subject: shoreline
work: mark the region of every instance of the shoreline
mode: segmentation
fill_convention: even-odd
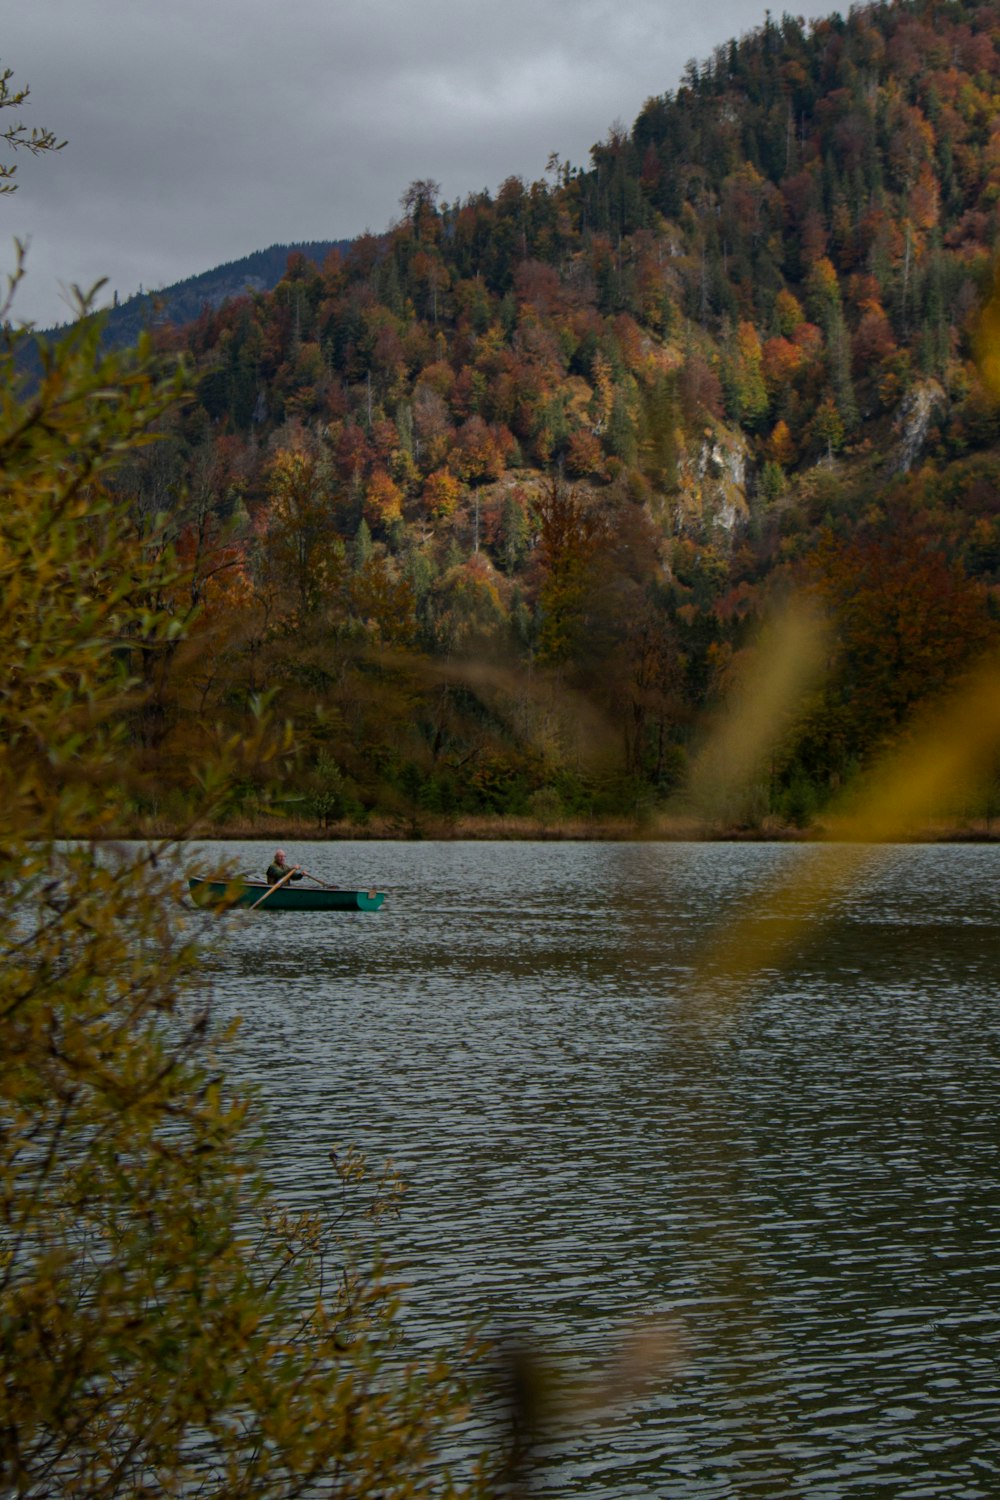
[[[545,821],[524,817],[406,818],[371,818],[362,823],[338,822],[325,828],[292,818],[268,816],[200,824],[185,828],[151,817],[124,824],[105,837],[133,840],[215,840],[233,842],[333,843],[338,842],[627,842],[650,843],[805,843],[838,842],[821,823],[804,828],[768,822],[753,828],[734,825],[709,825],[693,819],[666,817],[646,819],[569,819]],[[938,822],[919,827],[890,840],[872,839],[872,843],[901,844],[1000,844],[1000,820],[988,826],[984,818],[961,823]]]

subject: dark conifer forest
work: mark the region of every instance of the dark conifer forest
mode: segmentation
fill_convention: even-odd
[[[116,477],[118,502],[189,570],[170,603],[185,626],[171,650],[142,660],[148,695],[135,723],[134,814],[181,818],[203,737],[219,725],[238,737],[264,705],[289,734],[279,758],[246,773],[232,815],[300,814],[318,827],[380,819],[405,830],[466,817],[647,818],[677,804],[706,725],[739,683],[763,622],[790,592],[814,601],[829,623],[826,672],[789,718],[744,820],[806,826],[997,639],[1000,580],[1000,301],[994,278],[1000,193],[1000,11],[978,0],[916,0],[860,7],[809,25],[786,15],[726,43],[594,146],[586,167],[551,158],[542,177],[448,203],[433,180],[401,184],[399,220],[317,263],[294,251],[274,290],[241,295],[154,334],[164,357],[184,356],[188,394],[151,444]]]

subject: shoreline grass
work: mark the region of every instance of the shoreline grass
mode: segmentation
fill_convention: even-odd
[[[769,819],[756,826],[714,824],[678,816],[654,816],[646,818],[569,818],[545,820],[523,816],[373,816],[362,821],[343,820],[323,827],[310,820],[263,813],[182,827],[173,820],[147,815],[121,821],[111,836],[124,839],[203,839],[237,841],[330,842],[443,841],[522,842],[747,842],[804,843],[830,841],[829,831],[821,822],[801,828]],[[940,820],[913,828],[892,843],[1000,843],[1000,823],[980,818],[953,822]]]

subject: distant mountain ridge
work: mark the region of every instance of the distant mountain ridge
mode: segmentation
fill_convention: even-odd
[[[142,290],[108,310],[104,341],[110,348],[132,345],[144,330],[159,324],[184,324],[196,319],[206,306],[216,310],[227,301],[249,291],[270,292],[284,276],[289,255],[297,252],[320,267],[329,253],[336,250],[346,253],[352,242],[347,240],[277,244],[215,267],[158,290]],[[42,337],[48,337],[57,330],[44,330]]]

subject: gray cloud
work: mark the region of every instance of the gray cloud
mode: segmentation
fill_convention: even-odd
[[[384,228],[398,215],[400,194],[414,177],[434,177],[449,201],[516,176],[540,178],[551,151],[582,166],[615,119],[630,125],[647,97],[676,87],[684,63],[763,21],[760,0],[729,0],[725,7],[695,9],[676,0],[546,0],[348,0],[168,0],[30,0],[4,21],[1,59],[32,92],[24,120],[48,126],[70,141],[58,158],[20,158],[18,194],[0,200],[0,244],[30,237],[29,273],[14,310],[44,325],[68,316],[59,284],[90,285],[102,275],[121,296],[171,282],[275,242],[344,237]]]

